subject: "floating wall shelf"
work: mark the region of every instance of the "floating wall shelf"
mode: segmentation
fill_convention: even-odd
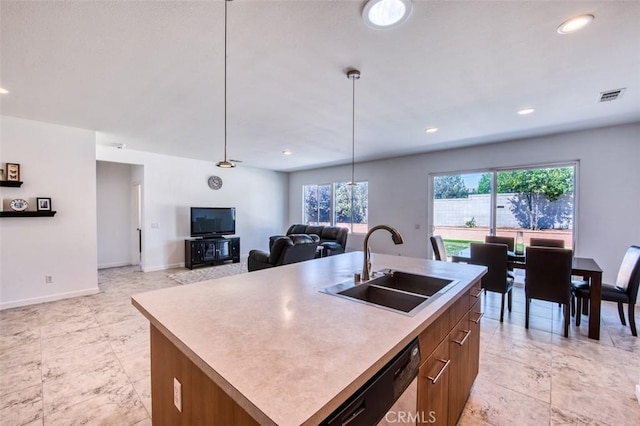
[[[0,181],[0,187],[19,187],[24,183],[21,181],[10,181],[2,180],[4,181]]]
[[[23,212],[8,211],[4,212],[0,212],[0,217],[53,217],[56,213],[56,211],[29,211]]]

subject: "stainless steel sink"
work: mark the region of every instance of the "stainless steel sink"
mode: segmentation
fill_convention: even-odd
[[[383,274],[364,283],[356,283],[352,281],[345,282],[326,288],[323,292],[355,301],[386,309],[406,315],[412,316],[457,284],[459,281],[439,277],[413,274],[399,271],[386,270]]]

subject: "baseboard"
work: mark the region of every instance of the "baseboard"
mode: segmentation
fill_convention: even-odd
[[[88,289],[71,292],[55,294],[46,296],[28,299],[24,299],[5,303],[0,303],[0,310],[32,305],[42,303],[83,296],[98,294],[100,291],[98,287]]]
[[[127,262],[121,262],[105,264],[99,264],[97,268],[100,270],[100,269],[104,269],[111,268],[129,266],[133,266],[133,264],[129,261]]]
[[[176,268],[184,268],[185,266],[184,262],[182,262],[177,264],[163,265],[147,267],[143,267],[142,270],[144,272],[152,272],[159,271]]]

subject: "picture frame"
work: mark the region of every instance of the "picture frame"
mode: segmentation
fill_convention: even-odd
[[[37,211],[50,211],[52,210],[51,205],[51,198],[39,197],[37,198],[36,199],[36,203]]]
[[[0,181],[4,181],[5,180],[4,173],[4,169],[0,169]]]
[[[14,163],[6,163],[6,180],[9,181],[20,181],[20,164]]]

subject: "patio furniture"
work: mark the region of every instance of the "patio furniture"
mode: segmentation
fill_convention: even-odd
[[[619,269],[615,285],[602,284],[601,300],[617,302],[619,315],[622,325],[626,326],[624,315],[624,303],[628,303],[628,314],[631,331],[633,336],[637,336],[637,332],[634,313],[640,281],[640,246],[631,246],[626,252]],[[580,326],[581,308],[581,300],[591,298],[590,287],[585,288],[578,288],[573,291],[577,299],[576,326]]]
[[[529,315],[531,299],[538,299],[562,304],[564,308],[564,336],[568,338],[569,316],[569,307],[571,295],[572,250],[562,248],[530,246],[526,251],[525,306],[525,328],[529,329]]]
[[[446,251],[444,243],[442,237],[439,235],[432,235],[430,239],[432,246],[434,252],[435,260],[447,261]]]
[[[487,274],[481,278],[481,287],[487,291],[491,291],[501,293],[501,301],[500,322],[503,322],[505,299],[505,294],[507,295],[508,303],[508,310],[511,311],[512,307],[512,297],[513,277],[509,276],[507,272],[507,245],[503,244],[483,243],[470,243],[470,250],[471,255],[469,263],[479,265],[487,266],[488,270]]]

